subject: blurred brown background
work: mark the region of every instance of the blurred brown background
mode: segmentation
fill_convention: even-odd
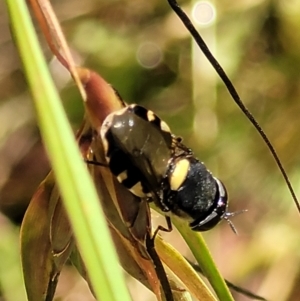
[[[300,217],[283,180],[267,148],[250,123],[241,113],[212,69],[205,61],[199,49],[192,45],[190,36],[167,4],[167,0],[127,0],[101,1],[57,0],[52,2],[63,27],[77,62],[97,71],[115,87],[126,101],[141,104],[153,110],[169,124],[174,133],[184,137],[185,142],[218,178],[224,182],[229,192],[231,212],[247,208],[248,212],[233,219],[240,235],[235,236],[225,222],[205,235],[212,253],[224,277],[271,300],[299,300]],[[188,13],[201,23],[199,29],[222,65],[228,73],[243,100],[265,131],[276,149],[300,198],[299,146],[300,138],[300,1],[226,0],[203,3],[188,1],[180,2]],[[11,36],[5,6],[1,1],[0,9],[0,210],[16,223],[20,223],[31,196],[50,168],[40,139],[34,111],[15,45]],[[66,73],[52,57],[41,36],[41,41],[63,101],[75,131],[79,127],[83,114],[83,109],[76,89]],[[70,267],[62,275],[58,292],[58,300],[92,300],[85,285]],[[174,233],[164,236],[186,255],[191,256],[184,245]],[[152,296],[146,297],[131,283],[135,300],[151,300]],[[245,296],[235,295],[237,300],[248,300]]]

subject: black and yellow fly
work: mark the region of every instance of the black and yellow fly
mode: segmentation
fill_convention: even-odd
[[[100,133],[104,146],[106,159],[110,169],[119,181],[136,196],[152,201],[167,217],[172,213],[189,221],[191,229],[195,231],[207,231],[224,219],[230,222],[228,218],[234,214],[227,212],[228,203],[226,190],[222,182],[212,175],[205,165],[194,156],[192,150],[184,145],[181,139],[172,134],[167,124],[151,111],[139,105],[129,105],[123,109],[108,115],[100,129]]]

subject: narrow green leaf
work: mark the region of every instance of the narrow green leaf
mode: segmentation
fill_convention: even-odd
[[[3,296],[6,301],[22,301],[26,299],[24,284],[21,272],[21,265],[19,253],[18,234],[17,228],[13,226],[10,222],[1,215],[0,216],[0,279],[0,283]]]
[[[157,236],[155,242],[156,248],[160,256],[163,261],[169,268],[181,281],[187,289],[197,300],[206,301],[216,301],[216,298],[211,292],[202,279],[191,266],[181,254],[173,247],[169,244],[164,241],[160,236]]]
[[[96,297],[100,300],[119,300],[126,301],[130,299],[118,262],[117,257],[96,192],[85,165],[82,160],[71,129],[64,112],[57,92],[51,79],[34,31],[26,5],[24,0],[6,0],[15,37],[24,66],[25,71],[33,96],[41,132],[55,175],[71,223],[78,243],[79,249],[86,265]]]
[[[214,262],[206,244],[204,240],[200,234],[191,230],[187,226],[186,222],[177,217],[173,217],[172,221],[183,237],[196,259],[204,274],[207,278],[215,291],[220,300],[225,301],[234,301],[232,296],[223,278],[219,272]]]

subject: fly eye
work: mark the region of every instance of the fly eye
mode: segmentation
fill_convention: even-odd
[[[214,178],[216,185],[217,191],[213,205],[211,206],[211,210],[212,210],[205,218],[197,219],[194,222],[190,223],[190,227],[195,231],[207,231],[209,230],[218,224],[222,219],[226,219],[231,226],[231,228],[234,229],[235,234],[237,232],[236,231],[232,223],[229,219],[229,214],[231,217],[231,213],[227,213],[228,201],[228,196],[225,187],[222,183],[221,181],[216,178]]]
[[[190,223],[190,226],[193,231],[197,231],[202,232],[207,231],[211,229],[215,226],[221,221],[222,217],[215,211],[212,212],[212,213],[203,220],[200,222],[196,221],[192,223]]]

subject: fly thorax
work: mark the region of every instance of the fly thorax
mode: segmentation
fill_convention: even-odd
[[[217,186],[214,178],[206,168],[205,165],[192,156],[184,156],[174,160],[169,172],[168,178],[171,190],[171,193],[169,199],[170,204],[168,204],[171,209],[175,214],[185,215],[193,220],[202,216],[206,216],[208,211],[212,208],[217,194]]]

